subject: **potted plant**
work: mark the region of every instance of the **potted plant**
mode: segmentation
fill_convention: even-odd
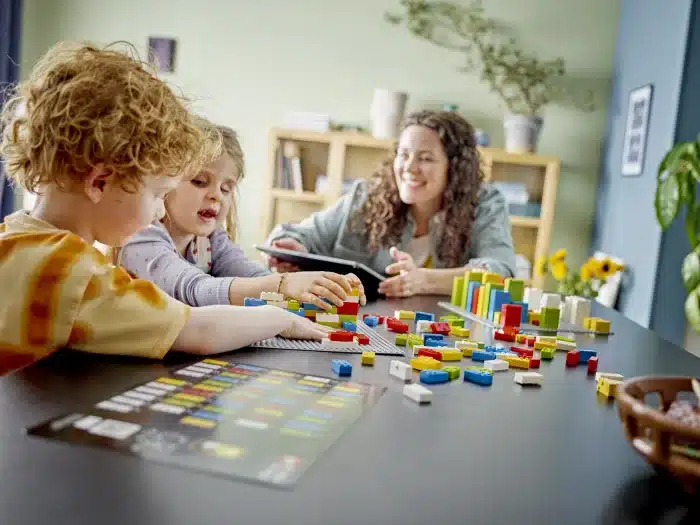
[[[537,275],[542,276],[549,273],[557,282],[557,293],[566,296],[575,296],[589,298],[596,298],[601,288],[611,276],[624,269],[622,266],[607,258],[601,260],[591,257],[576,271],[571,271],[566,261],[567,249],[559,249],[550,256],[539,258],[535,265],[535,271]]]
[[[504,127],[507,151],[535,151],[543,123],[542,112],[545,106],[553,102],[568,99],[578,108],[588,112],[594,109],[591,92],[585,92],[583,98],[572,97],[561,82],[566,73],[564,59],[541,60],[523,50],[521,45],[513,38],[503,35],[496,21],[486,16],[480,0],[474,0],[468,5],[463,6],[440,1],[400,0],[403,14],[385,13],[385,20],[395,25],[405,23],[410,33],[439,46],[464,54],[464,65],[459,69],[464,72],[477,72],[482,80],[500,97],[507,110],[504,120]]]
[[[675,220],[682,206],[686,209],[685,228],[690,247],[690,251],[684,259],[681,269],[682,279],[688,293],[684,307],[687,320],[695,330],[700,331],[700,203],[696,199],[696,185],[700,180],[700,137],[696,141],[679,143],[666,154],[659,166],[657,173],[657,183],[655,193],[655,211],[657,220],[662,230],[666,231]]]

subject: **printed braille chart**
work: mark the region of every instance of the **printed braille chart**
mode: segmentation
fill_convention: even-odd
[[[386,388],[332,378],[320,377],[244,364],[237,364],[220,359],[205,359],[200,362],[115,395],[82,412],[59,417],[27,430],[30,435],[77,444],[101,447],[161,463],[282,487],[291,487],[312,464],[381,397]]]

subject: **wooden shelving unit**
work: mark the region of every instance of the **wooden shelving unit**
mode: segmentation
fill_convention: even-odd
[[[378,140],[366,134],[350,132],[331,132],[323,133],[300,130],[273,128],[269,136],[268,168],[266,176],[263,206],[262,238],[266,237],[275,225],[281,223],[295,223],[335,202],[342,195],[343,182],[369,177],[377,168],[381,162],[389,157],[394,146],[394,140]],[[482,169],[488,182],[516,182],[524,184],[531,199],[540,202],[540,217],[510,215],[510,219],[516,252],[525,256],[533,265],[537,258],[548,254],[555,212],[556,197],[561,161],[556,157],[533,154],[513,154],[498,148],[480,148]],[[302,188],[288,189],[279,187],[280,157],[286,144],[292,142],[300,156]],[[315,192],[318,176],[326,176],[326,183],[322,193]],[[532,286],[540,287],[544,285],[542,277],[534,277],[531,281]]]

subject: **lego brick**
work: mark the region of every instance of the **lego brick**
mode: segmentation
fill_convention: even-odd
[[[392,318],[386,318],[387,330],[397,333],[407,333],[409,328],[408,324],[399,320]]]
[[[523,301],[527,303],[534,312],[538,312],[539,310],[542,294],[542,290],[537,288],[526,287],[523,297]]]
[[[361,355],[361,364],[367,366],[373,366],[375,363],[375,353],[373,352],[367,351],[363,351]]]
[[[249,307],[253,307],[266,305],[267,303],[266,301],[262,299],[250,298],[244,298],[244,306]]]
[[[584,363],[585,363],[591,358],[597,355],[597,352],[590,350],[582,349],[578,349],[579,355],[579,363],[583,364]]]
[[[449,381],[450,380],[451,381],[459,378],[460,374],[461,374],[461,370],[459,367],[455,366],[447,366],[442,369],[443,370],[448,374]]]
[[[354,303],[359,305],[360,299],[360,297],[358,296],[357,296],[350,295],[346,296],[344,303]]]
[[[560,312],[559,308],[542,307],[540,313],[541,316],[540,321],[540,325],[542,328],[557,329],[559,325],[560,317]]]
[[[547,347],[549,348],[544,348],[540,350],[540,359],[546,360],[550,360],[553,359],[556,352],[556,348],[555,348]]]
[[[590,316],[591,306],[591,301],[586,298],[576,297],[572,298],[569,322],[576,326],[580,327],[584,327],[584,319]]]
[[[493,381],[493,372],[487,369],[478,367],[469,367],[464,370],[463,375],[464,381],[473,383],[484,386],[488,386],[492,385]]]
[[[322,308],[312,303],[305,302],[301,302],[301,307],[306,311],[322,311]]]
[[[442,350],[442,349],[438,351],[441,357],[440,358],[441,361],[459,361],[462,359],[463,355],[461,351],[454,348],[449,348]]]
[[[504,284],[504,289],[509,292],[511,297],[512,301],[516,302],[520,302],[523,300],[525,285],[524,287],[524,282],[522,279],[506,278]]]
[[[468,311],[476,315],[478,311],[478,306],[481,295],[481,290],[480,286],[475,286],[469,304]]]
[[[484,361],[496,359],[495,353],[481,350],[472,352],[471,359],[475,361]]]
[[[393,360],[390,362],[389,373],[390,375],[403,381],[410,381],[412,377],[412,369],[410,365],[404,362],[397,360]]]
[[[354,340],[360,345],[369,345],[370,341],[370,337],[364,334],[356,334]]]
[[[356,286],[353,286],[351,289],[350,296],[359,297],[360,297],[361,293],[360,292],[360,288]]]
[[[504,371],[509,369],[509,363],[501,359],[493,359],[495,360],[484,361],[484,368],[488,369],[494,372],[499,371]]]
[[[456,306],[461,306],[461,301],[463,296],[465,284],[465,278],[457,276],[453,278],[452,286],[451,297],[450,303]]]
[[[598,367],[598,356],[594,356],[589,359],[587,363],[587,374],[591,374],[596,372]]]
[[[564,341],[557,341],[556,346],[557,350],[566,351],[571,351],[576,349],[576,345],[574,342]]]
[[[325,313],[320,312],[316,314],[316,323],[335,323],[340,324],[340,318],[338,314]]]
[[[579,352],[575,350],[567,352],[566,357],[566,366],[570,367],[574,367],[578,365],[580,361]]]
[[[424,343],[428,341],[444,341],[445,337],[443,334],[427,333],[426,333],[422,335],[422,339]]]
[[[606,377],[600,377],[597,381],[597,387],[596,389],[598,393],[608,398],[615,398],[617,393],[617,388],[622,381],[609,379]]]
[[[456,326],[452,326],[450,332],[451,336],[468,338],[470,335],[470,329]]]
[[[557,336],[549,336],[540,335],[536,336],[535,341],[541,343],[556,344],[557,340]]]
[[[502,284],[502,279],[500,275],[496,273],[492,272],[483,272],[482,277],[482,284]]]
[[[376,327],[378,324],[378,318],[375,316],[368,315],[363,317],[363,322],[368,326],[372,327]]]
[[[527,344],[526,342],[526,338],[529,337],[525,334],[517,334],[516,337],[516,343],[521,344]]]
[[[350,376],[352,371],[352,365],[348,361],[344,360],[334,359],[331,363],[331,368],[333,372],[340,376]]]
[[[451,318],[453,319],[448,319],[447,322],[451,329],[456,327],[459,328],[464,328],[464,326],[465,322],[463,318]]]
[[[462,308],[473,313],[474,313],[473,308],[474,301],[478,298],[480,286],[481,286],[480,282],[470,282],[466,285],[465,294],[463,298],[464,300],[460,306]]]
[[[350,321],[343,321],[342,324],[342,329],[351,332],[355,332],[357,331],[357,327],[355,323]]]
[[[359,303],[345,301],[342,306],[336,308],[336,313],[343,315],[352,315],[356,317],[359,313]]]
[[[298,300],[290,299],[287,302],[288,306],[286,307],[290,310],[297,310],[301,309],[301,305]]]
[[[500,289],[493,289],[491,292],[491,296],[489,301],[489,305],[486,314],[487,319],[493,319],[495,312],[500,312],[503,306],[510,303],[510,294],[504,290]]]
[[[443,340],[439,340],[429,339],[424,341],[424,345],[427,346],[434,348],[444,347],[449,346],[447,342]]]
[[[530,368],[530,362],[529,358],[517,356],[518,357],[507,356],[503,356],[500,358],[508,362],[510,367],[528,369]]]
[[[437,360],[441,360],[441,356],[440,352],[425,346],[415,346],[413,350],[413,356],[423,356],[430,357]]]
[[[421,333],[427,333],[431,331],[430,327],[432,323],[432,321],[424,320],[418,320],[420,321],[416,321],[416,332]]]
[[[502,330],[496,330],[494,333],[493,338],[496,340],[506,342],[515,342],[516,338],[515,334],[508,333]]]
[[[415,320],[416,322],[421,320],[428,321],[434,321],[434,314],[425,312],[416,311],[415,314]]]
[[[427,384],[438,384],[445,383],[449,381],[449,377],[448,373],[443,370],[421,370],[419,377],[420,381]]]
[[[540,301],[540,311],[545,308],[557,309],[561,309],[561,299],[558,294],[548,293],[542,293]]]
[[[499,312],[497,311],[493,313],[492,320],[497,325],[501,323],[500,319],[501,317],[501,312]]]
[[[419,404],[427,404],[431,403],[432,399],[432,392],[428,389],[419,384],[415,383],[414,384],[406,385],[403,390],[403,395],[409,399]]]
[[[476,342],[468,341],[457,341],[455,344],[456,348],[459,349],[464,357],[471,357],[473,350],[479,350],[479,346]]]
[[[407,345],[412,349],[417,345],[423,345],[423,338],[416,334],[406,334],[407,336]]]
[[[556,349],[556,342],[540,341],[535,341],[534,345],[534,349],[536,350],[549,349]]]
[[[602,334],[610,334],[610,326],[611,324],[609,320],[605,320],[600,318],[595,318],[592,328],[595,332]]]
[[[502,360],[506,360],[507,357],[520,357],[516,353],[509,351],[505,350],[501,350],[501,351],[496,352],[496,358]]]
[[[522,357],[532,358],[534,355],[534,350],[530,348],[518,345],[512,345],[510,350],[519,356]]]
[[[514,374],[514,382],[523,385],[543,385],[544,376],[542,374],[535,372],[518,372]]]
[[[417,370],[434,369],[441,369],[442,365],[440,361],[426,356],[418,356],[411,359],[409,363],[413,369]]]
[[[616,373],[598,372],[597,372],[595,376],[596,383],[601,377],[604,377],[610,380],[620,381],[624,381],[624,376],[620,374]]]
[[[414,311],[406,310],[398,310],[396,311],[395,312],[395,318],[401,320],[413,320],[415,317],[415,313]]]
[[[398,346],[406,346],[407,342],[407,334],[397,334],[395,340],[395,344]]]
[[[500,324],[507,326],[511,326],[518,327],[521,325],[522,315],[522,306],[518,304],[511,304],[503,304],[501,308]]]
[[[328,334],[328,338],[332,341],[352,342],[355,334],[351,332],[342,330],[338,331],[335,331]]]
[[[442,323],[438,322],[438,323],[433,322],[430,326],[431,330],[432,333],[436,334],[449,335],[450,329],[450,327],[448,323]]]
[[[464,276],[465,282],[474,282],[481,283],[485,272],[480,269],[472,269],[465,272]]]
[[[540,358],[532,357],[533,358],[529,358],[529,368],[531,369],[535,369],[540,368],[540,362],[541,364]]]
[[[303,309],[300,308],[300,309],[295,310],[289,309],[289,311],[299,316],[304,317],[305,317],[305,313]],[[315,314],[314,317],[315,319]]]
[[[280,302],[284,300],[284,296],[281,294],[273,292],[261,292],[260,297],[260,299],[267,301]]]
[[[266,305],[274,306],[283,309],[287,310],[288,308],[288,301],[272,301],[268,300]]]
[[[358,317],[357,315],[337,314],[339,315],[339,319],[341,323],[346,322],[350,322],[354,323],[357,321]]]
[[[480,304],[477,306],[478,310],[477,315],[483,317],[487,317],[489,311],[489,307],[490,301],[493,296],[493,290],[503,290],[503,285],[491,282],[482,285],[480,296]]]

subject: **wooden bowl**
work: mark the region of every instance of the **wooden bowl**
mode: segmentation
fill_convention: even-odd
[[[689,443],[695,443],[695,448],[700,449],[700,428],[693,428],[669,417],[665,414],[680,392],[693,392],[691,384],[692,377],[654,376],[631,378],[618,386],[617,395],[618,412],[627,438],[634,449],[651,464],[664,470],[673,475],[685,489],[695,493],[700,487],[700,460],[688,454],[685,445]],[[651,393],[659,393],[661,407],[648,406],[644,396]]]

